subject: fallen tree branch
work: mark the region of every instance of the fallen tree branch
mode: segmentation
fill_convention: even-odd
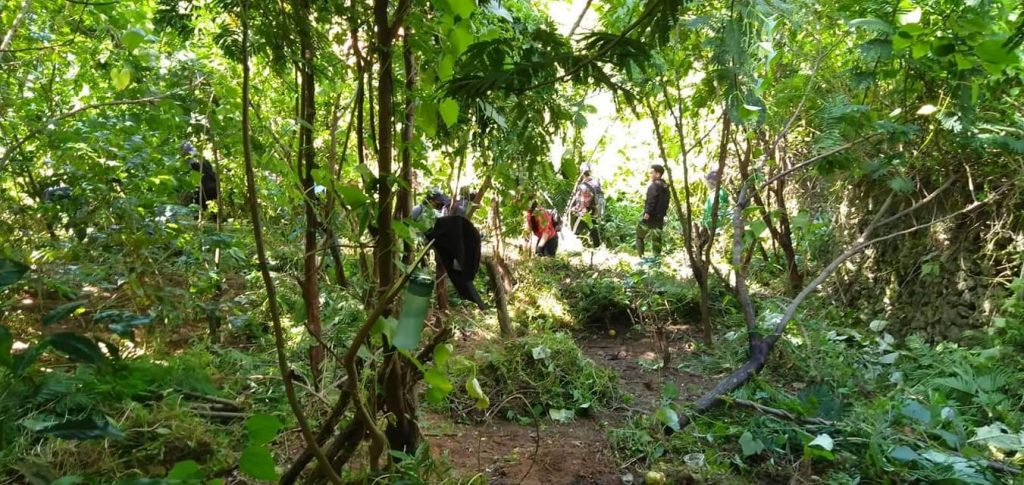
[[[998,198],[1006,189],[1000,189],[986,200],[973,203],[951,214],[911,228],[875,238],[869,239],[871,232],[883,222],[890,222],[892,218],[882,219],[883,215],[888,211],[893,199],[892,193],[882,205],[873,220],[853,244],[821,271],[819,275],[802,290],[789,304],[771,334],[762,337],[754,331],[749,333],[748,338],[749,346],[748,359],[738,368],[695,402],[691,415],[699,415],[723,401],[722,397],[739,388],[766,365],[769,354],[794,317],[799,307],[812,293],[846,261],[873,244],[934,225],[974,210],[981,206]],[[741,216],[743,204],[747,203],[745,190],[741,189],[741,197],[734,214],[734,230],[742,232],[744,223]],[[685,415],[680,418],[680,426],[684,427],[693,421],[689,415]],[[748,294],[746,299],[740,299],[744,306],[751,305]],[[746,292],[746,286],[737,284],[737,291]],[[912,210],[920,207],[927,201],[922,201],[913,205]],[[745,314],[752,313],[752,309],[744,308]],[[900,213],[909,215],[909,209]],[[738,279],[742,279],[742,275],[738,274]]]
[[[805,424],[827,426],[835,426],[836,422],[820,418],[811,418],[799,416],[784,410],[770,407],[748,400],[722,397],[721,401],[727,404],[733,404],[750,408],[769,415],[791,421]]]

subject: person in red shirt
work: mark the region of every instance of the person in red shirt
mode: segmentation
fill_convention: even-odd
[[[558,232],[555,219],[552,215],[551,211],[538,207],[537,201],[532,201],[529,209],[526,214],[526,225],[529,232],[538,239],[535,247],[536,255],[541,256],[554,257],[558,246]]]

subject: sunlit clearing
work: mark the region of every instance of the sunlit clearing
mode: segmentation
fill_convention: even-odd
[[[546,313],[561,319],[569,319],[569,315],[562,301],[550,291],[547,291],[537,294],[537,307]]]

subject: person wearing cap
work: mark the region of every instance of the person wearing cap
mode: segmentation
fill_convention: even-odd
[[[443,215],[443,209],[447,206],[449,199],[437,188],[431,188],[428,192],[422,202],[413,208],[410,215],[412,220],[420,223],[426,231],[431,228],[437,218]]]
[[[647,189],[643,216],[637,227],[637,235],[636,246],[639,256],[643,259],[645,250],[645,240],[650,236],[654,259],[660,258],[662,249],[662,231],[669,204],[669,188],[662,178],[666,169],[661,165],[653,164],[649,173],[650,183]]]

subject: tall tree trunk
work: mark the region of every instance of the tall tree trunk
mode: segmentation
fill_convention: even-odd
[[[248,201],[260,271],[266,288],[271,318],[273,326],[278,363],[288,402],[296,418],[302,436],[308,448],[312,450],[321,470],[332,484],[340,484],[341,480],[318,445],[305,417],[303,406],[299,401],[292,380],[292,371],[287,361],[284,333],[280,317],[280,310],[277,302],[275,285],[271,276],[263,239],[252,156],[251,127],[249,115],[250,97],[250,77],[248,37],[247,0],[242,1],[242,68],[243,72],[242,87],[242,139]]]
[[[410,30],[406,27],[403,40],[403,58],[405,77],[405,114],[402,133],[401,160],[400,178],[403,182],[399,187],[396,200],[395,217],[399,219],[407,219],[411,214],[413,205],[412,182],[412,154],[415,116],[416,110],[414,92],[417,81],[417,73],[412,50],[409,39]],[[411,264],[414,256],[414,248],[410,245],[404,253],[403,260],[406,265]]]
[[[389,17],[389,0],[374,0],[373,11],[378,59],[377,104],[378,113],[377,120],[378,173],[377,190],[378,197],[377,238],[375,252],[378,304],[384,304],[383,299],[395,280],[395,236],[392,228],[393,214],[393,194],[392,181],[393,171],[394,111],[393,107],[394,75],[392,63],[394,44],[394,28]],[[414,397],[407,389],[409,369],[402,358],[388,342],[383,368],[383,408],[395,417],[389,421],[385,431],[390,448],[412,454],[416,450],[420,437],[415,415],[416,409]]]
[[[299,117],[303,122],[299,128],[299,153],[297,167],[304,193],[305,231],[303,298],[306,312],[306,325],[309,332],[319,340],[322,336],[321,310],[319,301],[318,268],[317,256],[318,252],[317,235],[319,224],[314,203],[314,182],[315,157],[313,128],[315,121],[315,87],[313,61],[314,55],[310,21],[310,0],[298,0],[295,5],[295,20],[299,38],[301,57],[297,67],[300,74],[300,90]],[[319,389],[325,350],[322,345],[314,345],[309,350],[309,358],[314,388]]]

